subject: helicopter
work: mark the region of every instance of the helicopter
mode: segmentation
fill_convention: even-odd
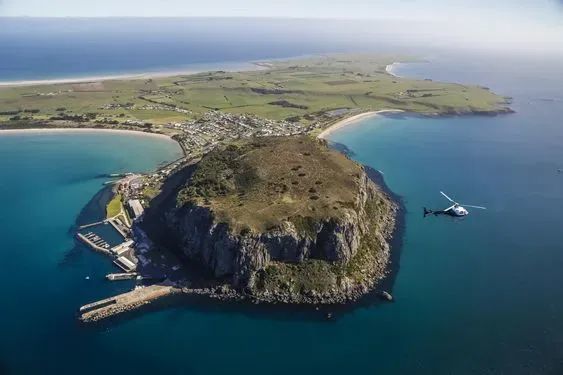
[[[464,204],[464,207],[459,203],[455,201],[443,192],[441,190],[440,192],[446,199],[450,201],[453,205],[445,209],[436,211],[427,209],[428,208],[424,207],[424,217],[431,215],[436,215],[434,216],[443,215],[447,215],[457,217],[461,217],[466,216],[470,213],[465,207],[468,207],[480,209],[487,209],[481,206],[470,205]]]

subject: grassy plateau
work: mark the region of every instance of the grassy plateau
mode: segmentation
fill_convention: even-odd
[[[259,63],[255,71],[231,72],[218,71],[160,78],[126,79],[29,86],[0,87],[0,125],[7,127],[27,126],[31,123],[47,125],[63,125],[77,119],[81,122],[118,127],[132,121],[146,122],[153,126],[199,118],[203,113],[214,110],[240,114],[247,113],[270,119],[299,121],[306,124],[333,110],[342,109],[364,110],[397,109],[425,114],[491,112],[505,108],[506,100],[485,88],[476,86],[399,78],[386,73],[386,66],[402,58],[391,56],[357,55],[330,55],[300,59]]]

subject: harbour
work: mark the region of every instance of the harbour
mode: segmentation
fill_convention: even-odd
[[[89,231],[86,235],[80,234],[82,233],[77,233],[77,237],[86,244],[93,249],[101,252],[107,254],[111,254],[110,247],[110,245],[106,243],[102,238]]]
[[[151,242],[139,227],[134,223],[143,219],[144,208],[139,197],[139,191],[146,185],[146,181],[162,175],[165,170],[167,174],[185,164],[194,163],[194,160],[187,160],[185,156],[158,168],[154,174],[144,176],[132,173],[112,173],[111,177],[120,177],[111,188],[111,195],[107,204],[106,212],[107,218],[78,226],[76,238],[93,250],[109,257],[113,265],[118,268],[119,272],[106,274],[105,279],[110,282],[122,282],[129,281],[135,284],[131,291],[94,301],[80,307],[78,311],[80,320],[86,323],[103,320],[133,309],[138,308],[155,300],[182,291],[177,285],[182,276],[182,267],[176,258],[169,253],[155,251]],[[116,235],[112,242],[99,231],[105,227],[111,230],[105,230],[107,237],[113,229]],[[109,207],[115,199],[119,200],[119,209],[112,212],[110,217]],[[116,244],[117,236],[119,240]]]

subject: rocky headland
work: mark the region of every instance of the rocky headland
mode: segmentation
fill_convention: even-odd
[[[329,149],[325,141],[305,136],[291,137],[262,137],[220,147],[204,156],[174,188],[168,190],[166,198],[157,198],[147,211],[143,227],[155,241],[177,252],[189,264],[203,270],[199,287],[185,287],[186,292],[224,298],[246,298],[261,302],[307,303],[323,304],[352,302],[375,288],[387,272],[390,253],[388,242],[394,229],[397,206],[385,192],[368,177],[364,168],[337,151]]]

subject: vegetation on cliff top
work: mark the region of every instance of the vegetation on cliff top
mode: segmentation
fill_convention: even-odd
[[[389,257],[389,248],[387,242],[394,227],[397,207],[386,194],[371,181],[361,166],[340,153],[330,149],[324,141],[307,136],[257,137],[222,146],[207,154],[181,178],[181,185],[175,185],[170,201],[161,209],[152,205],[144,222],[165,223],[165,237],[171,241],[168,245],[178,249],[190,260],[201,264],[216,278],[223,278],[243,294],[266,302],[280,301],[290,303],[341,303],[356,299],[375,287],[378,281],[385,276]]]
[[[291,137],[258,138],[224,147],[211,152],[202,159],[193,175],[184,188],[180,190],[177,199],[178,207],[191,202],[210,208],[218,221],[228,223],[235,232],[248,230],[260,232],[276,227],[283,221],[288,220],[292,222],[300,233],[305,235],[314,233],[314,225],[320,218],[335,217],[341,214],[341,209],[354,207],[358,180],[362,171],[360,166],[339,153],[330,149],[322,142],[307,136]]]

